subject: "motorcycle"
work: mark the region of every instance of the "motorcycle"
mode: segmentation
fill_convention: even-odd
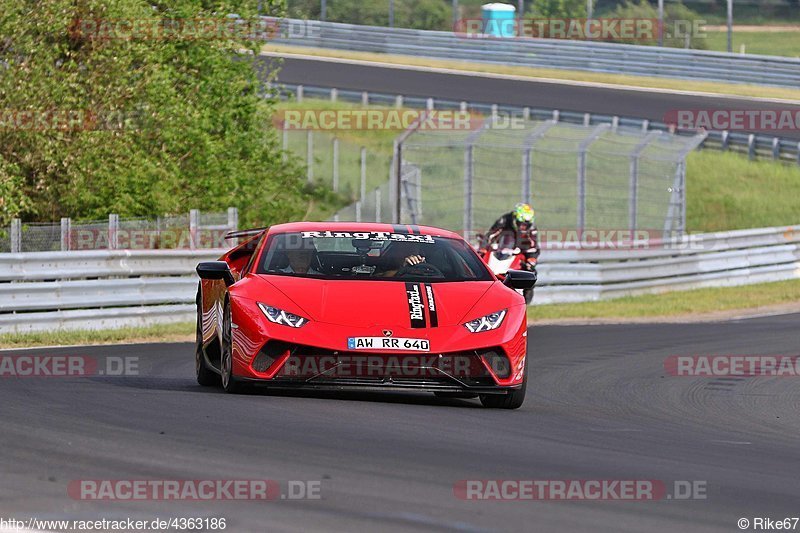
[[[478,239],[479,243],[477,252],[493,273],[503,279],[509,270],[521,270],[536,271],[536,258],[526,262],[525,256],[521,249],[515,246],[513,242],[493,243],[488,246],[484,246],[484,235],[478,235]],[[535,290],[531,288],[519,291],[524,296],[526,304],[531,304]]]

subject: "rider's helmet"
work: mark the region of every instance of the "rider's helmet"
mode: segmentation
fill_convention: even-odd
[[[528,203],[517,203],[514,208],[513,213],[514,221],[518,228],[525,230],[529,228],[533,224],[535,216],[533,208]]]

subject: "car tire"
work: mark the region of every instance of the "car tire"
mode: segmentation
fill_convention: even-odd
[[[232,358],[232,322],[229,301],[226,299],[223,311],[223,317],[221,351],[221,380],[223,389],[228,393],[235,394],[245,393],[249,391],[249,387],[234,376],[232,370],[233,363]]]
[[[480,400],[482,405],[487,408],[508,409],[517,409],[523,405],[526,394],[528,367],[528,361],[526,361],[523,376],[523,380],[520,388],[511,391],[505,395],[493,394],[480,394]]]
[[[207,365],[203,351],[202,338],[201,309],[201,302],[200,289],[198,289],[197,302],[196,340],[196,352],[195,356],[196,370],[196,376],[198,384],[206,387],[219,386],[221,382],[219,374],[210,369]]]

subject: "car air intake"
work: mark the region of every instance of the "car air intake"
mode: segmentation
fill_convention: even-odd
[[[511,374],[511,365],[507,356],[498,349],[493,349],[479,352],[480,356],[486,364],[497,377],[501,379],[507,379]]]
[[[290,344],[278,341],[268,341],[262,348],[252,362],[252,368],[259,373],[268,373],[275,361],[285,355],[293,347]]]

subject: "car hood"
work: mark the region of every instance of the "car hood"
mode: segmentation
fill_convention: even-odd
[[[258,275],[247,292],[249,297],[280,307],[280,302],[270,302],[270,295],[277,291],[282,294],[274,296],[279,300],[288,299],[297,306],[297,310],[288,310],[303,314],[313,321],[348,326],[368,326],[425,327],[455,325],[463,322],[467,314],[480,302],[479,308],[492,308],[492,293],[496,292],[497,306],[503,306],[508,300],[507,290],[495,281],[453,282],[423,283],[419,282],[335,280],[324,280],[286,276]],[[432,294],[433,306],[429,300]]]

